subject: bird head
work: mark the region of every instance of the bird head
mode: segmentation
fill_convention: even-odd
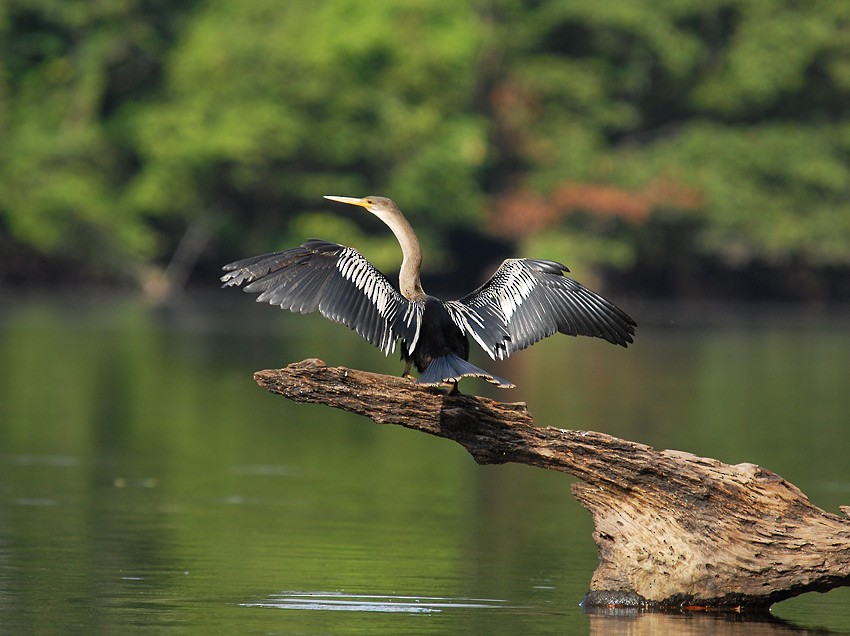
[[[365,209],[385,221],[391,216],[400,214],[399,210],[393,201],[385,197],[371,195],[366,197],[359,198],[325,195],[324,198],[335,201],[365,208]]]

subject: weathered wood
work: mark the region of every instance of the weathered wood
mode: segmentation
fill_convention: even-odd
[[[661,450],[596,432],[536,427],[524,403],[502,403],[476,396],[450,395],[438,389],[423,388],[406,379],[331,366],[313,358],[281,369],[256,372],[254,376],[260,386],[298,402],[319,403],[364,415],[381,424],[396,424],[456,441],[468,450],[478,464],[516,462],[570,473],[584,482],[573,484],[573,494],[593,516],[600,560],[585,601],[587,605],[763,609],[775,602],[809,591],[823,591],[850,584],[850,519],[817,509],[799,489],[774,473],[753,464],[731,465],[679,451]]]

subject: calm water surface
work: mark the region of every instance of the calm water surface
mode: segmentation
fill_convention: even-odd
[[[741,623],[732,616],[586,615],[579,606],[596,563],[590,516],[570,497],[570,477],[524,466],[477,466],[460,446],[320,407],[293,404],[256,388],[251,372],[314,356],[333,363],[398,374],[401,368],[345,329],[315,317],[291,316],[254,303],[245,295],[223,292],[203,298],[189,298],[168,312],[149,309],[136,300],[91,295],[77,298],[9,297],[0,299],[0,626],[4,633],[63,632],[104,633],[141,632],[317,634],[542,633],[575,634],[793,634],[820,629],[850,635],[850,593],[809,594],[773,607],[777,622]],[[633,311],[641,326],[637,344],[626,351],[591,339],[552,338],[499,366],[477,359],[521,387],[499,398],[527,401],[539,424],[599,430],[659,447],[681,449],[733,462],[752,461],[776,471],[803,489],[817,505],[832,511],[850,502],[850,322],[845,314],[777,314],[767,310],[733,313],[711,323],[683,319],[678,310],[653,308],[653,317]],[[466,391],[493,392],[471,381]]]

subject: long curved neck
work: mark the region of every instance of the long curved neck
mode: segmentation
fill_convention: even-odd
[[[402,295],[409,300],[414,301],[419,300],[425,296],[420,279],[420,275],[422,260],[422,252],[420,243],[409,223],[399,210],[398,213],[380,217],[396,236],[402,250],[403,258],[399,275],[399,284]]]

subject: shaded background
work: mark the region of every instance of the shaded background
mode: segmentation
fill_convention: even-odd
[[[768,467],[799,486],[824,510],[850,503],[850,392],[850,108],[850,4],[844,2],[696,1],[321,1],[10,0],[0,5],[0,524],[0,632],[64,629],[313,633],[664,633],[713,634],[850,633],[849,590],[804,595],[773,608],[786,623],[744,624],[726,617],[586,616],[577,608],[596,563],[590,518],[568,494],[569,477],[517,466],[480,467],[451,444],[266,395],[252,383],[250,372],[315,355],[333,363],[398,374],[401,366],[338,325],[257,306],[236,290],[215,290],[222,263],[319,237],[356,246],[388,274],[397,270],[399,247],[377,219],[321,200],[322,194],[391,196],[409,216],[426,247],[426,289],[453,297],[467,293],[507,255],[561,260],[582,280],[615,300],[641,324],[635,345],[624,350],[594,339],[552,338],[497,365],[474,351],[472,360],[516,382],[519,389],[499,399],[527,400],[540,425],[593,429],[654,445]],[[425,616],[391,616],[376,601],[360,612],[274,612],[316,594],[389,599],[439,597],[446,605]],[[471,381],[467,392],[491,391]]]
[[[0,280],[10,285],[93,280],[139,286],[158,299],[193,272],[193,281],[209,283],[223,261],[297,244],[310,234],[357,244],[382,268],[391,268],[397,254],[390,237],[362,215],[333,213],[320,195],[387,194],[409,214],[428,249],[427,271],[432,277],[460,271],[473,283],[498,260],[515,252],[564,260],[568,266],[599,276],[611,287],[651,296],[810,299],[850,299],[850,5],[831,1],[802,3],[744,0],[654,2],[486,1],[315,2],[122,0],[118,1],[12,0],[0,6],[0,250]]]

